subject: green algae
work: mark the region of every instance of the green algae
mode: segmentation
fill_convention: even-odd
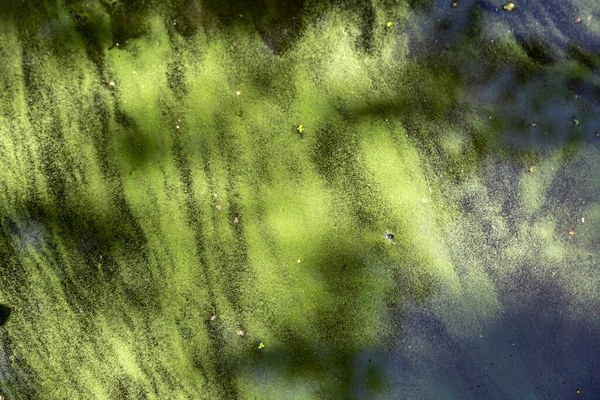
[[[507,279],[526,265],[537,264],[549,280],[554,269],[574,304],[569,312],[580,317],[596,303],[593,247],[597,241],[597,203],[585,206],[586,221],[570,243],[568,231],[575,222],[566,206],[552,200],[552,189],[563,173],[572,174],[597,193],[597,180],[577,172],[576,163],[583,172],[597,169],[593,150],[582,154],[581,138],[575,137],[571,151],[506,151],[498,132],[509,126],[504,114],[469,99],[457,66],[480,51],[476,44],[452,48],[445,69],[428,60],[410,59],[402,29],[414,15],[405,4],[362,6],[367,12],[315,4],[296,17],[294,5],[247,13],[240,4],[228,4],[238,12],[195,2],[172,2],[154,10],[109,2],[43,3],[39,11],[12,9],[16,16],[2,20],[0,52],[2,83],[0,128],[2,240],[1,302],[14,310],[3,329],[0,384],[17,398],[352,398],[353,359],[361,350],[384,351],[401,340],[422,341],[420,352],[433,351],[426,339],[405,337],[401,316],[409,303],[438,304],[433,311],[453,336],[469,341],[490,327],[506,307],[500,301]],[[530,77],[540,70],[509,34],[491,52],[490,71],[508,59]],[[385,373],[369,365],[366,387],[371,396],[386,390]],[[568,79],[588,72],[568,63],[556,69]],[[294,20],[275,25],[289,33],[269,30],[275,21]],[[395,245],[383,238],[388,231],[396,234]],[[516,173],[506,166],[509,160],[520,166]],[[574,164],[566,173],[564,159]]]

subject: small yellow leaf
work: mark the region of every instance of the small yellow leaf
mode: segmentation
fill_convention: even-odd
[[[388,22],[387,23],[387,27],[390,27],[394,24],[390,21]]]
[[[258,345],[258,349],[263,349],[265,346],[263,342],[260,342],[259,347]]]
[[[511,11],[511,12],[515,10],[516,8],[516,6],[514,2],[507,2],[503,7],[503,9],[507,11]]]

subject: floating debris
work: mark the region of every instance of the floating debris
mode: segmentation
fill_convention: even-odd
[[[244,336],[245,334],[246,333],[242,330],[240,329],[236,331],[236,335],[239,336]]]
[[[573,22],[577,23],[581,23],[582,21],[583,20],[579,17],[573,20],[575,21]]]
[[[557,274],[557,272],[553,271],[551,271],[551,273],[553,276]]]
[[[110,81],[109,84],[109,86],[114,87],[115,86],[115,82],[114,81]]]
[[[223,211],[222,210],[222,206],[221,205],[217,205],[216,207],[219,212]]]
[[[535,167],[533,166],[531,166],[529,170],[531,173],[535,172]]]
[[[571,236],[575,236],[573,235],[575,234],[573,230],[571,230],[567,233]]]
[[[260,342],[258,346],[258,349],[263,349],[265,346],[263,342]]]
[[[212,315],[210,318],[211,321],[215,321],[217,317],[215,316],[217,315]]]
[[[237,217],[235,217],[233,221],[233,223],[237,224],[238,222],[239,224],[239,218]]]
[[[451,8],[457,8],[459,4],[459,2],[457,1],[455,1],[451,3]]]
[[[516,10],[516,6],[514,2],[507,2],[503,7],[504,10],[507,11],[512,12]]]

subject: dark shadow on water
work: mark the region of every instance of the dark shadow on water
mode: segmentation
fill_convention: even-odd
[[[9,319],[11,312],[11,308],[3,304],[0,304],[0,326],[2,326],[6,324]]]

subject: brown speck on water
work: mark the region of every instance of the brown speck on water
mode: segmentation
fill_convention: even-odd
[[[280,212],[284,212],[284,208],[282,207],[280,211]]]

